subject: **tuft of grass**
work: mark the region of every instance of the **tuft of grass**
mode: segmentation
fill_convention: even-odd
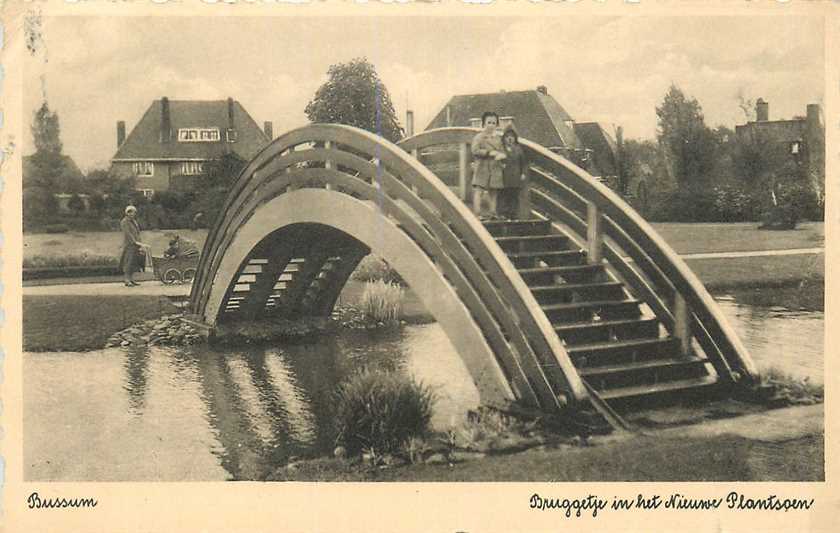
[[[403,302],[405,295],[405,291],[402,287],[395,283],[388,283],[381,280],[366,283],[362,296],[360,304],[361,309],[366,318],[379,322],[388,323],[393,323],[399,320]]]
[[[400,451],[411,438],[420,438],[428,432],[434,398],[430,388],[400,373],[366,369],[352,376],[340,385],[336,394],[336,410],[337,439],[352,456],[363,451],[369,454],[384,454]]]
[[[780,395],[785,397],[794,403],[818,403],[824,400],[824,386],[819,384],[812,383],[808,378],[800,378],[792,376],[791,374],[775,366],[771,366],[761,370],[761,381],[762,385],[770,385],[775,387]]]

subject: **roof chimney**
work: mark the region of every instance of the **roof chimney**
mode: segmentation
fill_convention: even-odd
[[[266,136],[269,140],[273,140],[273,123],[270,121],[265,121],[264,124],[264,132]]]
[[[412,110],[406,110],[406,137],[410,137],[414,135],[414,114]]]
[[[234,100],[229,96],[227,100],[228,122],[228,129],[234,129]]]
[[[125,121],[118,121],[117,124],[117,149],[124,143],[126,136]]]
[[[447,104],[446,109],[446,126],[449,127],[452,125],[451,106]]]
[[[161,113],[160,136],[160,142],[167,143],[171,140],[171,126],[170,105],[168,98],[164,96],[161,100]]]
[[[543,85],[541,85],[536,88],[537,92],[538,92],[544,95],[548,95],[548,91],[547,86]]]
[[[806,109],[806,117],[807,123],[809,127],[820,126],[821,120],[820,116],[821,112],[820,105],[818,104],[807,104]]]
[[[762,99],[764,98],[759,98],[756,103],[756,121],[769,121],[769,103]]]

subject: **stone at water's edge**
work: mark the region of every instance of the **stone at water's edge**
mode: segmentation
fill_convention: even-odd
[[[167,315],[157,320],[149,320],[129,327],[111,336],[106,344],[106,347],[123,346],[121,347],[152,345],[176,345],[195,344],[203,339],[193,327],[181,320],[181,315]]]

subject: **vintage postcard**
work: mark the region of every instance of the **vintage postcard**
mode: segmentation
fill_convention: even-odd
[[[487,531],[579,530],[829,531],[840,513],[829,388],[837,388],[831,269],[837,220],[838,13],[835,6],[801,2],[725,3],[569,2],[419,3],[137,2],[6,1],[0,5],[0,147],[2,151],[2,523],[7,531]]]

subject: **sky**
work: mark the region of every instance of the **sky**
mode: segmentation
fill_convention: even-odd
[[[229,17],[51,17],[43,21],[43,46],[25,62],[25,112],[30,118],[45,98],[59,116],[64,150],[84,170],[106,166],[116,149],[116,121],[124,120],[130,132],[152,101],[166,95],[171,99],[237,99],[258,123],[273,121],[275,136],[308,122],[303,110],[327,76],[330,65],[365,56],[372,62],[389,91],[402,125],[408,108],[415,112],[417,130],[423,129],[452,95],[531,89],[542,84],[576,121],[600,121],[609,131],[621,124],[627,138],[656,138],[656,109],[672,82],[701,103],[708,126],[744,124],[738,96],[769,101],[771,121],[805,114],[805,104],[824,101],[823,21],[820,17],[754,16],[748,17],[582,17],[503,18],[491,17],[372,17],[345,18]],[[33,151],[30,137],[24,153]]]

